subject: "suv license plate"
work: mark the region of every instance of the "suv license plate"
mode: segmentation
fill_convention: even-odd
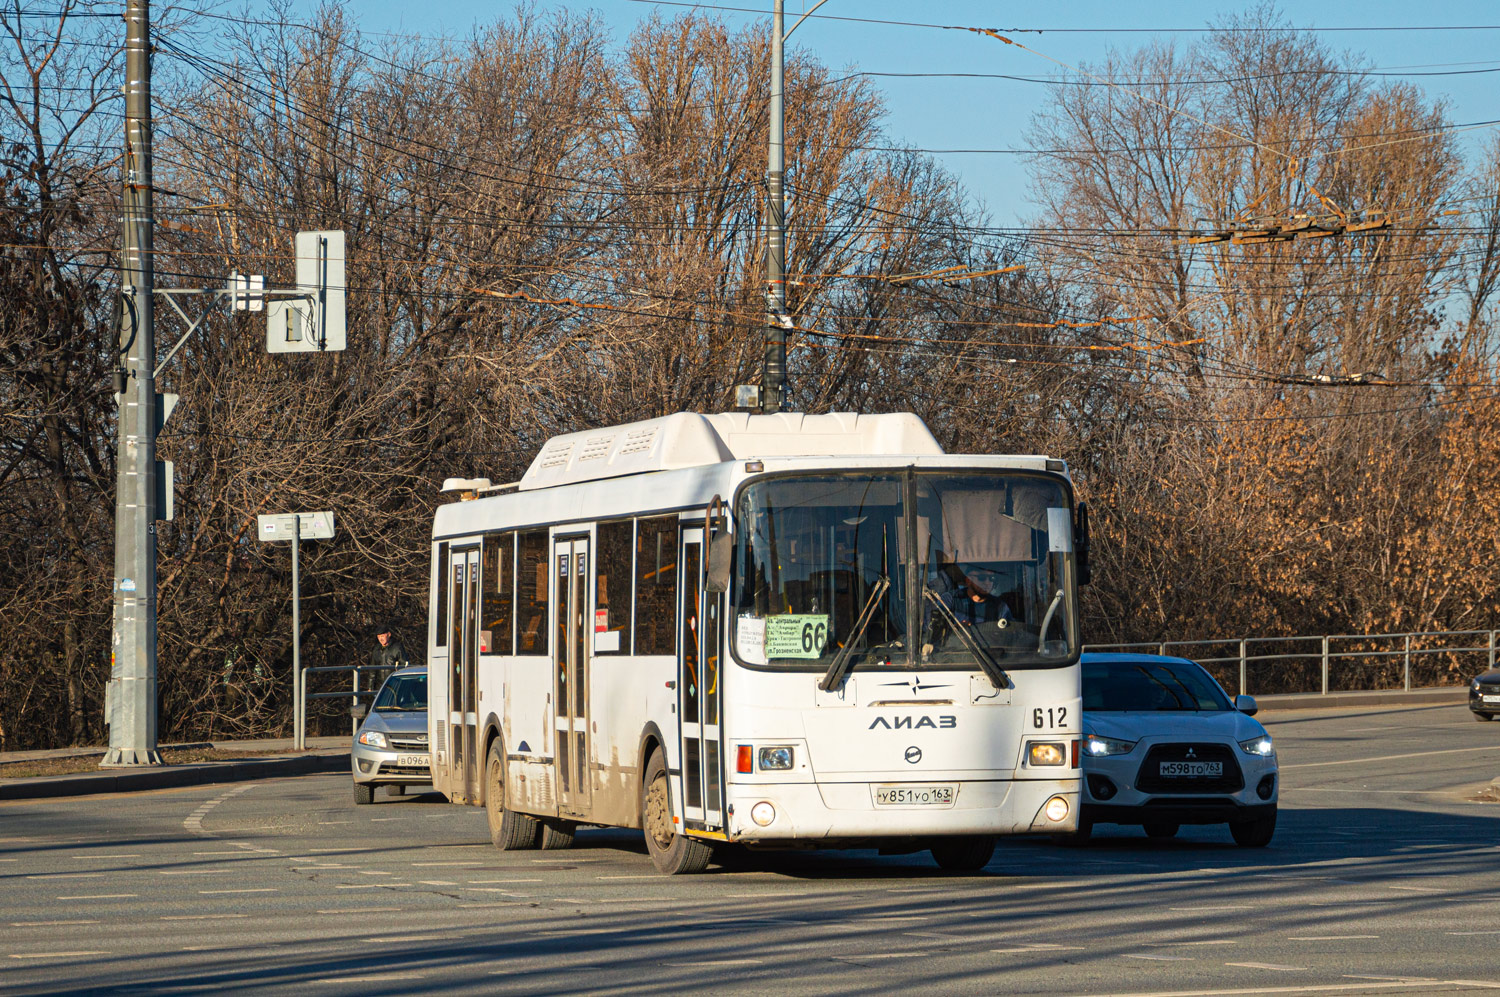
[[[399,755],[396,762],[397,766],[410,767],[430,767],[430,755],[424,754],[419,755]]]
[[[1494,695],[1486,694],[1481,696],[1482,701],[1485,703],[1500,703],[1500,695]]]
[[[1190,778],[1213,778],[1222,776],[1223,763],[1219,761],[1203,762],[1199,761],[1160,762],[1160,776],[1165,777]]]
[[[954,786],[878,786],[875,790],[875,802],[877,806],[922,806],[926,805],[951,806],[954,801]]]

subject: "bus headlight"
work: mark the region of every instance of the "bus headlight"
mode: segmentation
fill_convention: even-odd
[[[760,801],[753,806],[751,812],[751,818],[758,825],[764,827],[772,823],[775,818],[775,811],[773,805],[765,801]]]
[[[793,748],[789,746],[774,746],[770,747],[759,747],[758,752],[758,769],[772,771],[789,770],[793,768]]]
[[[1029,766],[1061,766],[1066,764],[1067,760],[1066,744],[1060,742],[1034,742],[1029,745],[1028,756]]]
[[[1067,800],[1060,796],[1054,796],[1046,804],[1044,810],[1045,816],[1050,820],[1056,822],[1062,821],[1068,816],[1069,808]]]

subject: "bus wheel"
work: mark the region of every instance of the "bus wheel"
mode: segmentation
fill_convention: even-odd
[[[992,857],[996,842],[995,837],[979,835],[934,839],[930,847],[933,858],[942,869],[950,871],[976,871],[985,867]]]
[[[672,821],[666,766],[660,748],[652,752],[646,766],[642,789],[642,823],[648,852],[658,871],[670,875],[701,872],[707,865],[712,855],[712,848],[708,845],[676,833]]]
[[[540,825],[535,818],[506,809],[504,805],[504,761],[500,749],[500,743],[497,739],[491,745],[488,752],[486,766],[485,805],[492,842],[496,848],[503,850],[533,849],[537,847]]]
[[[570,848],[573,844],[577,824],[567,821],[544,819],[540,821],[541,829],[539,847],[544,850],[558,850]]]

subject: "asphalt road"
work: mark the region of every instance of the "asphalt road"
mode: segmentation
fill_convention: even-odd
[[[1238,849],[1224,828],[1185,828],[1175,841],[1150,841],[1138,831],[1102,826],[1086,849],[1027,839],[1004,843],[983,875],[943,875],[927,857],[821,852],[750,856],[696,877],[666,879],[655,874],[635,833],[585,830],[572,851],[500,853],[489,846],[482,812],[448,805],[435,796],[377,797],[377,806],[354,807],[347,777],[311,776],[226,786],[0,804],[0,994],[311,993],[315,994],[772,992],[777,994],[898,992],[1126,995],[1208,993],[1441,994],[1500,988],[1500,804],[1469,800],[1500,771],[1500,723],[1478,724],[1461,708],[1442,706],[1286,713],[1266,717],[1277,741],[1284,786],[1279,830],[1269,849]]]

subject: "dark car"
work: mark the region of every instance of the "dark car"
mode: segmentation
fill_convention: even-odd
[[[1469,689],[1469,707],[1478,720],[1487,721],[1492,720],[1500,711],[1500,668],[1493,668],[1472,679]]]
[[[398,670],[387,677],[355,735],[351,753],[354,801],[358,804],[373,803],[375,788],[383,784],[399,794],[409,785],[430,785],[431,777],[427,717],[427,671],[424,666]]]

